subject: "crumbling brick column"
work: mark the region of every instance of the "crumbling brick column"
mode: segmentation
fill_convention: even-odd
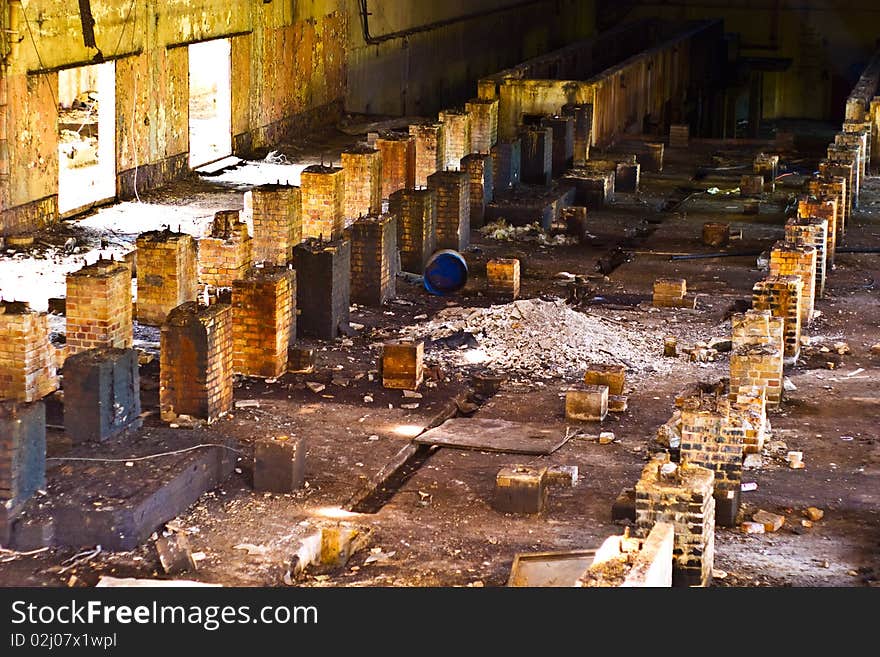
[[[252,241],[246,223],[241,221],[239,211],[235,210],[223,210],[215,213],[210,236],[199,239],[198,248],[199,282],[216,287],[230,287],[233,280],[240,278],[250,265],[252,260]]]
[[[422,190],[399,190],[391,195],[389,202],[389,213],[397,217],[397,236],[400,253],[400,265],[403,271],[421,273],[436,248],[436,226],[437,220],[436,191],[429,189]]]
[[[424,188],[427,184],[427,177],[436,171],[444,169],[446,164],[445,153],[445,133],[444,124],[440,123],[410,124],[409,133],[414,137],[415,151],[415,188]]]
[[[823,161],[819,162],[819,180],[826,191],[818,192],[819,187],[815,186],[812,181],[808,181],[808,188],[812,194],[819,196],[824,195],[837,196],[838,204],[837,241],[839,242],[846,231],[846,225],[852,213],[852,165]]]
[[[562,106],[562,114],[573,118],[574,133],[573,146],[573,160],[574,166],[582,166],[586,164],[589,159],[592,128],[593,104],[567,104]]]
[[[782,381],[783,359],[782,350],[770,344],[750,344],[735,349],[730,358],[730,386],[732,391],[744,386],[756,386],[764,388],[766,392],[766,402],[769,407],[778,407],[781,401],[782,393]]]
[[[121,262],[101,259],[94,263],[68,274],[66,278],[66,346],[68,355],[96,347],[108,347],[127,348],[133,344],[133,312],[131,288],[131,269]]]
[[[814,298],[819,299],[824,297],[824,293],[826,274],[826,250],[828,238],[828,223],[826,219],[815,217],[799,218],[790,218],[785,224],[785,241],[794,244],[802,246],[813,246],[816,251]]]
[[[553,178],[561,175],[573,165],[574,145],[574,117],[554,115],[542,118],[541,126],[552,128],[552,146],[551,165]]]
[[[359,145],[350,148],[342,152],[341,157],[342,167],[345,172],[345,192],[344,215],[349,221],[358,217],[381,211],[382,199],[382,159],[379,151],[369,146]]]
[[[671,124],[669,127],[669,147],[674,148],[686,149],[689,147],[690,127],[688,124]]]
[[[297,331],[300,335],[329,340],[337,338],[340,324],[349,322],[351,242],[345,238],[326,244],[316,240],[308,240],[294,248],[294,258],[298,281],[297,290]]]
[[[840,146],[854,148],[858,148],[859,180],[864,181],[867,169],[868,147],[868,134],[863,124],[856,125],[843,123],[844,132],[835,135],[835,145]]]
[[[470,118],[470,131],[471,135],[470,152],[475,153],[488,154],[497,141],[498,137],[498,115],[499,101],[495,99],[485,99],[475,98],[467,102],[465,108]]]
[[[764,179],[763,175],[757,174],[758,175],[749,174],[745,175],[742,175],[740,181],[740,195],[745,196],[758,197],[762,195],[764,190]]]
[[[45,469],[46,457],[46,430],[45,407],[42,402],[24,403],[9,401],[0,401],[0,506],[4,507],[7,517],[13,517],[18,514],[22,505],[38,491],[46,487]]]
[[[673,568],[672,586],[708,586],[711,582],[714,559],[715,501],[713,496],[714,474],[711,470],[695,465],[670,463],[668,453],[656,457],[645,466],[636,487],[636,536],[646,537],[657,522],[668,522],[674,525]]]
[[[493,180],[495,190],[505,190],[519,185],[521,172],[521,143],[519,139],[499,141],[491,150],[493,165]]]
[[[686,279],[659,278],[654,281],[652,302],[655,307],[685,307],[689,304],[685,298],[686,294]]]
[[[616,172],[610,171],[604,171],[592,168],[578,168],[568,171],[561,180],[575,188],[575,204],[579,206],[585,206],[590,209],[601,209],[613,199],[615,191],[614,181]]]
[[[130,428],[138,428],[141,424],[140,383],[138,365],[138,353],[133,349],[119,349],[103,347],[80,352],[68,358],[64,365],[64,423],[66,432],[74,443],[93,442],[102,442]]]
[[[874,135],[872,128],[871,122],[867,116],[861,121],[846,121],[842,124],[843,132],[847,134],[853,134],[858,136],[861,143],[861,156],[862,167],[860,172],[862,181],[864,180],[870,168],[872,157],[872,143]],[[843,143],[851,143],[844,140]]]
[[[827,224],[827,240],[825,248],[826,274],[833,268],[836,246],[838,205],[837,196],[830,197],[822,196],[818,197],[812,196],[798,201],[798,217],[804,218],[813,217],[826,220]]]
[[[553,132],[551,128],[541,128],[530,126],[522,129],[520,133],[521,145],[521,181],[525,184],[546,186],[550,184],[553,170]]]
[[[735,390],[735,399],[732,403],[732,408],[738,412],[743,420],[744,433],[743,444],[743,452],[747,454],[751,453],[758,454],[762,452],[769,425],[766,414],[766,390],[759,386],[742,386]]]
[[[136,239],[137,251],[137,320],[143,324],[158,326],[162,324],[171,310],[183,303],[195,300],[198,291],[197,268],[197,244],[191,235],[166,230],[143,233]]]
[[[775,192],[775,181],[778,175],[778,167],[779,157],[776,155],[771,155],[760,153],[755,158],[753,164],[753,170],[755,174],[762,175],[764,180],[764,191]]]
[[[728,527],[736,525],[736,517],[739,510],[742,472],[744,429],[737,413],[731,414],[727,399],[714,397],[702,397],[686,400],[681,412],[682,430],[680,448],[680,461],[706,468],[713,471],[715,476],[714,488],[716,524]]]
[[[291,261],[293,247],[303,239],[303,206],[301,187],[277,185],[262,185],[246,192],[244,196],[244,208],[243,217],[252,219],[253,237],[252,249],[254,262],[266,262],[278,265],[285,265]]]
[[[297,285],[296,271],[284,266],[267,265],[251,267],[242,278],[234,281],[232,288],[232,321],[233,373],[274,379],[287,371],[289,345],[295,341],[295,326]]]
[[[439,120],[444,126],[444,153],[445,159],[444,170],[458,170],[462,159],[471,152],[471,137],[470,114],[465,110],[448,109],[439,112]]]
[[[233,402],[233,371],[232,310],[230,304],[201,305],[195,302],[187,302],[173,309],[161,329],[160,348],[160,410],[163,421],[172,422],[179,416],[186,415],[210,423],[230,412]]]
[[[470,219],[471,227],[481,227],[484,223],[484,216],[486,207],[493,199],[494,188],[492,163],[491,154],[473,153],[462,159],[461,170],[467,172],[470,178],[469,196],[470,200]]]
[[[428,188],[436,191],[437,217],[437,225],[436,229],[437,239],[436,248],[441,249],[453,249],[461,252],[468,246],[470,235],[470,177],[467,172],[455,171],[439,171],[428,177]]]
[[[509,300],[514,300],[518,297],[520,288],[520,261],[514,258],[510,259],[495,258],[488,261],[486,266],[488,291],[490,295]]]
[[[396,296],[396,270],[398,219],[392,213],[360,218],[349,227],[348,233],[351,243],[351,271],[350,292],[352,301],[366,305],[379,306]]]
[[[26,302],[0,301],[0,399],[28,402],[37,401],[58,389],[59,382],[56,370],[55,350],[49,339],[48,317],[46,313],[33,311]]]
[[[400,189],[415,187],[416,158],[415,143],[415,138],[409,134],[387,132],[381,134],[376,142],[376,146],[380,153],[382,162],[382,198],[387,199],[394,192]]]
[[[301,179],[303,238],[315,238],[330,241],[340,238],[344,227],[345,171],[341,168],[319,165],[311,165],[302,170]]]
[[[875,162],[880,161],[880,96],[876,96],[870,101],[869,114],[866,118],[871,127],[872,136],[870,152],[871,154],[871,160]]]
[[[770,276],[798,275],[804,282],[801,295],[801,327],[807,326],[812,319],[814,306],[815,293],[816,249],[812,246],[801,246],[778,240],[772,247],[770,256]]]
[[[753,288],[753,298],[752,305],[754,310],[763,311],[769,311],[773,317],[781,318],[783,322],[784,356],[788,362],[793,363],[797,360],[800,352],[801,324],[801,314],[800,307],[802,295],[803,281],[799,276],[771,276],[756,282]]]
[[[621,161],[616,164],[615,173],[615,191],[626,193],[634,193],[638,192],[640,177],[640,166],[635,160],[633,155],[631,161]]]
[[[859,155],[859,146],[854,146],[832,144],[827,147],[827,160],[834,166],[844,165],[853,167],[849,182],[851,208],[857,208],[859,201],[859,195],[861,183],[860,171],[861,167]]]
[[[648,142],[643,145],[645,150],[637,154],[637,162],[641,165],[642,171],[646,171],[656,173],[662,173],[664,156],[664,146],[663,142],[653,143]]]

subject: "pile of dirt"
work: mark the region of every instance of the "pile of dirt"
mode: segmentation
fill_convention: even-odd
[[[662,358],[663,342],[661,335],[656,335],[633,322],[624,323],[594,313],[587,314],[573,310],[562,300],[527,299],[485,308],[451,307],[438,312],[430,322],[405,328],[403,333],[409,338],[424,338],[428,341],[426,359],[444,367],[477,366],[521,380],[562,378],[576,380],[580,378],[589,363],[605,363],[624,364],[631,373],[666,372],[672,368],[671,360]]]

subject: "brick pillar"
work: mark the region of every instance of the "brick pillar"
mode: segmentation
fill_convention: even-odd
[[[129,348],[133,341],[133,334],[131,270],[121,262],[103,259],[66,275],[66,345],[68,356],[90,348],[103,347]]]
[[[826,272],[833,268],[836,245],[838,205],[836,197],[830,198],[823,196],[817,197],[813,196],[808,198],[799,200],[798,205],[798,217],[804,218],[811,217],[816,217],[827,221],[827,240],[825,249],[826,265]]]
[[[778,174],[778,167],[779,157],[776,155],[771,155],[760,153],[755,158],[753,164],[753,170],[755,174],[762,175],[764,180],[764,191],[775,192],[775,181]]]
[[[130,428],[137,428],[141,426],[140,382],[138,364],[138,352],[132,348],[118,349],[105,347],[83,351],[68,358],[64,365],[64,423],[66,431],[73,443],[102,442]]]
[[[0,506],[4,507],[0,512],[0,518],[4,518],[3,510],[10,516],[17,515],[22,505],[38,491],[46,487],[45,469],[46,455],[46,430],[45,407],[42,402],[23,403],[8,401],[0,401]]]
[[[311,165],[302,170],[301,179],[303,238],[315,238],[330,241],[340,238],[344,227],[345,174],[342,168],[319,165]]]
[[[731,414],[727,400],[723,398],[703,397],[686,400],[681,411],[680,461],[706,468],[713,471],[715,476],[714,493],[716,508],[716,524],[729,527],[736,525],[736,518],[739,508],[742,474],[744,429],[737,413]]]
[[[777,317],[783,319],[783,327],[784,343],[783,350],[786,360],[791,363],[796,361],[800,352],[801,324],[801,314],[800,307],[802,294],[803,282],[799,276],[771,276],[756,282],[753,288],[753,298],[752,305],[754,310],[769,311],[773,317]]]
[[[475,228],[481,227],[484,223],[484,218],[486,207],[492,200],[494,191],[492,161],[491,154],[474,153],[463,158],[460,169],[467,172],[470,178],[469,196],[470,200],[470,218],[471,226]]]
[[[822,160],[819,164],[820,178],[824,183],[835,183],[839,189],[838,208],[837,239],[838,243],[846,231],[847,222],[851,216],[853,207],[852,190],[852,184],[853,168],[851,164],[835,163]]]
[[[55,350],[49,340],[48,316],[44,313],[31,310],[26,302],[0,301],[0,399],[28,402],[36,401],[57,390],[59,383],[56,370]]]
[[[867,169],[868,147],[868,134],[862,123],[858,124],[851,124],[843,123],[844,132],[835,134],[835,145],[858,148],[859,180],[862,181],[865,179]]]
[[[633,162],[617,162],[615,170],[615,190],[624,193],[634,193],[638,192],[640,176],[640,166],[636,161],[633,155]]]
[[[266,262],[278,265],[286,265],[292,258],[292,248],[303,239],[302,191],[300,187],[275,185],[262,185],[246,192],[244,196],[244,208],[243,217],[252,219],[253,237],[252,249],[254,262]]]
[[[470,117],[470,131],[471,135],[470,148],[470,153],[477,153],[488,154],[497,141],[498,135],[498,115],[499,101],[495,99],[485,99],[475,98],[467,102],[465,108]]]
[[[854,208],[858,207],[861,182],[860,173],[861,166],[859,156],[859,148],[855,146],[840,145],[835,144],[827,146],[827,159],[834,165],[843,165],[852,166],[852,172],[849,185],[851,202],[851,207]]]
[[[493,164],[493,181],[495,190],[505,190],[519,185],[520,181],[521,159],[521,143],[519,139],[498,142],[491,150]]]
[[[747,174],[740,177],[740,196],[748,196],[759,197],[763,194],[764,188],[764,179],[763,175]]]
[[[589,159],[592,128],[593,108],[593,104],[567,104],[562,106],[562,114],[566,116],[571,116],[574,120],[573,160],[574,166],[584,166]]]
[[[185,415],[212,422],[230,411],[233,403],[232,312],[230,304],[218,304],[203,306],[195,302],[186,302],[171,310],[161,329],[160,348],[160,410],[163,421],[173,422],[178,416]]]
[[[864,180],[870,169],[871,162],[872,144],[875,137],[870,120],[866,117],[865,121],[857,122],[844,122],[843,127],[844,133],[852,134],[856,134],[863,138],[861,157],[863,166],[861,172],[862,181]]]
[[[824,293],[826,273],[826,250],[828,238],[828,223],[826,219],[815,217],[792,218],[787,221],[785,227],[785,241],[800,246],[813,246],[816,250],[814,299],[824,298]]]
[[[783,356],[781,350],[768,344],[764,345],[753,344],[743,346],[735,350],[730,359],[730,381],[731,389],[735,390],[743,386],[757,386],[765,389],[767,406],[776,407],[780,404],[782,395],[782,386]]]
[[[521,144],[521,180],[523,184],[548,186],[552,177],[553,132],[551,128],[524,127],[520,134]]]
[[[486,266],[487,276],[487,287],[489,295],[508,300],[514,300],[519,296],[520,284],[520,261],[514,258],[510,259],[495,258],[488,261]]]
[[[868,120],[870,122],[872,135],[871,146],[871,160],[875,162],[880,162],[880,96],[875,96],[870,103],[870,108]]]
[[[768,344],[782,351],[784,347],[784,337],[785,325],[783,318],[775,316],[768,310],[752,309],[742,313],[733,315],[731,319],[732,331],[732,349],[747,345],[761,345]],[[731,390],[735,390],[735,386],[731,386]]]
[[[444,126],[444,154],[445,158],[444,169],[449,170],[459,170],[461,159],[470,153],[471,143],[470,115],[466,111],[450,109],[439,112],[439,120]]]
[[[199,240],[198,247],[199,281],[204,284],[219,287],[231,287],[232,281],[242,276],[251,264],[253,252],[253,242],[245,222],[240,221],[239,210],[224,210],[216,213],[210,235]]]
[[[358,217],[381,211],[382,199],[382,159],[379,151],[368,146],[353,146],[342,153],[341,157],[342,167],[345,172],[345,192],[344,215],[349,222]]]
[[[801,321],[802,327],[807,326],[812,319],[814,307],[815,289],[816,247],[791,244],[780,240],[773,245],[770,256],[770,276],[796,275],[801,277],[804,283],[801,296]]]
[[[297,306],[299,313],[297,317],[297,331],[300,335],[329,340],[337,338],[340,324],[349,322],[351,242],[345,238],[331,243],[309,240],[294,248],[294,258],[297,274]]]
[[[850,121],[863,121],[866,114],[866,109],[864,101],[860,98],[855,97],[851,97],[847,99],[845,106],[845,120]]]
[[[766,390],[759,386],[742,386],[734,391],[736,396],[732,403],[732,408],[736,410],[744,420],[743,424],[744,428],[743,450],[745,454],[753,453],[758,454],[762,452],[768,428],[766,413]]]
[[[428,188],[436,191],[437,215],[437,239],[436,248],[441,249],[453,249],[461,252],[468,246],[470,234],[470,178],[468,172],[450,171],[442,171],[435,173],[428,177]]]
[[[669,147],[674,148],[686,149],[689,147],[690,131],[690,126],[687,124],[671,124],[669,127]]]
[[[436,249],[436,234],[437,212],[436,203],[437,191],[429,189],[422,190],[399,190],[392,194],[389,200],[389,213],[397,217],[397,236],[401,270],[421,274],[428,260]]]
[[[390,194],[400,189],[415,187],[416,156],[415,151],[415,138],[409,134],[393,133],[389,132],[381,134],[376,142],[376,146],[380,153],[382,162],[382,199],[390,198]]]
[[[351,243],[351,269],[350,292],[352,302],[378,307],[396,296],[396,266],[398,219],[392,213],[361,218],[351,225],[348,232]]]
[[[715,501],[713,496],[714,474],[710,469],[688,464],[679,465],[669,462],[668,454],[657,456],[644,467],[636,487],[636,536],[645,537],[657,522],[668,522],[674,525],[673,568],[673,586],[708,586],[711,582],[714,553]]]
[[[562,181],[574,187],[575,191],[574,204],[581,206],[585,206],[591,209],[601,209],[613,198],[615,189],[614,181],[615,173],[611,171],[604,171],[588,168],[571,169],[563,176]]]
[[[197,243],[189,234],[166,231],[151,231],[138,236],[136,241],[137,251],[137,319],[140,323],[155,326],[163,324],[169,312],[174,308],[185,302],[195,300],[198,291],[197,268]]]
[[[552,148],[551,165],[553,177],[557,177],[573,166],[574,142],[574,117],[554,115],[542,118],[541,126],[552,128]]]
[[[287,371],[289,345],[295,341],[295,329],[297,283],[295,271],[287,267],[269,265],[264,267],[251,267],[242,278],[234,281],[232,288],[232,321],[233,373],[256,377],[273,378],[279,377]]]
[[[656,173],[661,173],[663,168],[664,152],[665,148],[663,142],[651,143],[649,142],[644,144],[645,151],[637,153],[637,162],[641,165],[642,171],[646,171]]]
[[[415,139],[415,188],[424,188],[427,184],[427,177],[436,171],[445,169],[445,139],[444,124],[440,123],[411,124],[408,131]]]

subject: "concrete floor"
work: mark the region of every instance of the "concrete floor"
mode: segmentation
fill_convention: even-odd
[[[371,530],[368,547],[353,556],[345,568],[303,576],[297,586],[504,586],[516,552],[593,548],[624,528],[611,521],[610,507],[620,490],[633,485],[655,446],[655,429],[672,415],[674,395],[692,380],[716,380],[728,374],[727,353],[712,363],[691,363],[681,356],[668,371],[628,376],[629,411],[607,418],[600,428],[614,432],[618,442],[603,446],[589,436],[577,436],[548,457],[529,457],[441,448],[429,456],[376,513],[350,514],[341,507],[406,444],[409,436],[446,410],[454,397],[467,391],[470,374],[480,368],[445,369],[435,387],[425,387],[417,410],[401,409],[402,395],[367,379],[376,366],[376,345],[421,314],[430,316],[450,303],[485,307],[485,261],[492,257],[519,257],[524,271],[522,297],[565,296],[553,276],[560,271],[589,275],[595,295],[618,303],[594,302],[585,311],[648,336],[676,335],[681,346],[730,334],[729,310],[735,302],[750,299],[752,283],[763,277],[754,256],[672,261],[668,253],[709,253],[699,239],[704,221],[724,220],[743,235],[728,250],[762,250],[783,235],[785,203],[799,192],[799,176],[786,176],[757,216],[743,215],[739,196],[693,192],[695,188],[728,190],[738,186],[739,170],[692,180],[695,170],[722,156],[726,166],[748,166],[762,144],[694,144],[688,152],[669,150],[662,174],[644,174],[638,195],[619,194],[612,205],[589,214],[592,239],[585,245],[552,246],[491,240],[473,233],[473,249],[465,254],[472,274],[464,292],[452,298],[429,297],[418,285],[398,281],[399,298],[410,303],[353,312],[352,320],[365,326],[353,337],[319,344],[317,371],[308,375],[286,375],[275,383],[238,379],[235,399],[259,399],[260,408],[241,408],[211,429],[236,440],[242,452],[235,475],[172,522],[188,531],[192,550],[203,553],[197,570],[186,578],[229,585],[283,585],[286,568],[300,541],[317,528],[340,522]],[[828,278],[826,297],[816,305],[822,314],[806,332],[817,345],[787,375],[796,388],[770,419],[775,439],[804,452],[806,469],[789,470],[780,455],[768,453],[761,469],[745,471],[743,480],[758,483],[755,491],[742,493],[744,518],[760,508],[787,516],[785,527],[773,534],[745,535],[734,529],[716,529],[715,586],[874,586],[880,577],[877,547],[880,536],[880,445],[877,434],[880,358],[869,351],[880,339],[880,307],[875,284],[880,268],[876,255],[841,254]],[[94,583],[100,575],[162,577],[152,540],[128,553],[103,553],[73,568],[61,566],[76,550],[53,549],[28,556],[0,553],[0,585],[57,586]],[[489,506],[496,470],[517,463],[579,466],[580,479],[573,488],[553,488],[545,515],[525,518],[499,514]],[[283,433],[308,438],[307,487],[290,496],[252,492],[250,453],[255,438]],[[566,432],[560,389],[569,381],[536,377],[530,384],[504,386],[474,416],[527,422]],[[144,201],[197,210],[207,216],[216,209],[241,206],[241,186],[225,178],[223,183],[189,179],[153,194]],[[869,178],[842,246],[880,246],[880,181]],[[689,291],[700,294],[696,311],[653,309],[646,304],[654,278],[673,275],[687,278]],[[310,162],[318,154],[338,151],[350,137],[336,133],[317,143],[279,149],[293,162]],[[632,255],[606,278],[596,274],[595,262],[621,244]],[[157,369],[153,363],[142,370],[144,409],[156,408]],[[824,509],[825,517],[810,529],[801,529],[802,510],[810,505]],[[50,432],[50,456],[62,456],[71,450],[62,432]],[[695,194],[670,213],[658,209],[683,187]],[[850,345],[849,355],[821,352],[819,346],[842,340]],[[811,167],[821,155],[807,150],[788,159]],[[304,386],[307,380],[328,384],[319,396]],[[65,472],[53,461],[49,484]],[[347,387],[333,386],[332,376],[349,378]],[[144,430],[161,425],[151,416]]]

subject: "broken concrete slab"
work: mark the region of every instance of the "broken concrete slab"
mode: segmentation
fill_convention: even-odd
[[[182,533],[174,532],[167,536],[160,536],[155,542],[155,546],[161,566],[166,574],[177,574],[197,569],[187,536]]]
[[[540,426],[495,419],[469,418],[455,418],[447,421],[435,428],[427,431],[415,438],[414,442],[421,444],[473,450],[535,455],[546,455],[554,452],[567,442],[568,437],[557,430]]]

